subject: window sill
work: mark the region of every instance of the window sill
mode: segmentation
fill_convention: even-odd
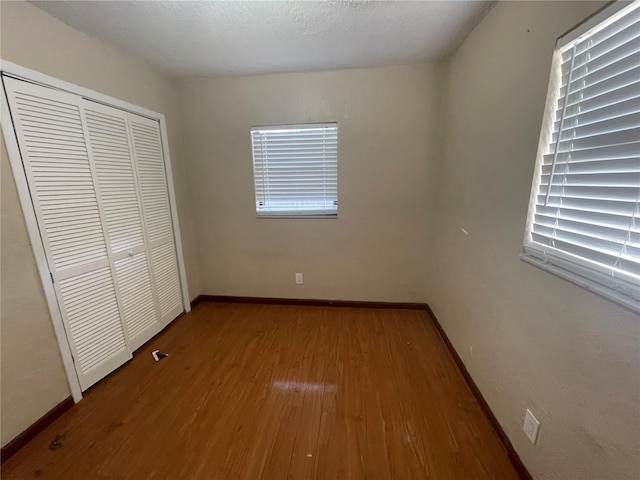
[[[257,215],[256,218],[259,219],[337,219],[338,215],[337,214],[317,215],[298,215],[292,214],[288,215],[284,214],[275,214],[271,215]]]
[[[519,256],[521,260],[548,272],[583,288],[600,296],[618,304],[636,313],[640,313],[640,302],[620,292],[585,277],[544,261],[530,254],[523,253]]]

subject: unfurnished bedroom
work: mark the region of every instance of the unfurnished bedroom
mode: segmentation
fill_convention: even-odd
[[[0,394],[1,478],[44,479],[383,480],[638,480],[640,471],[640,1],[371,1],[367,0],[1,1],[0,6],[0,122],[2,130],[0,180]]]

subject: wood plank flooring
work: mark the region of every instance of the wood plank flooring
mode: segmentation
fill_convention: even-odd
[[[137,352],[133,360],[85,393],[85,398],[2,466],[2,479],[50,478],[55,479],[342,479],[490,479],[509,480],[518,478],[505,452],[459,372],[425,311],[296,306],[201,303]],[[170,353],[169,357],[156,363],[149,353],[156,349]],[[57,435],[62,446],[54,450],[48,448]]]

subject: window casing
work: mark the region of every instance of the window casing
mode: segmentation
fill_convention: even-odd
[[[337,123],[325,123],[323,124],[310,124],[251,127],[256,205],[256,212],[259,217],[337,217]]]
[[[640,308],[640,2],[630,3],[616,2],[558,40],[554,57],[532,188],[522,259],[567,279],[636,311]]]

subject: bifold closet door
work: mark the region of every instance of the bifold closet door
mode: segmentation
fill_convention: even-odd
[[[105,219],[106,231],[110,246],[110,259],[114,265],[118,296],[122,305],[124,329],[131,351],[135,350],[160,331],[160,312],[154,295],[155,285],[150,268],[146,237],[133,158],[126,112],[84,99],[83,103],[90,154],[95,166],[100,203]]]
[[[90,160],[83,117],[81,97],[3,76],[10,107],[11,114],[42,239],[81,388],[84,390],[132,357],[126,342],[121,320],[121,306],[116,293],[117,289],[110,260],[110,244],[104,233],[106,220],[99,205],[96,187],[96,171]]]
[[[128,117],[134,154],[134,161],[137,171],[140,188],[145,229],[149,247],[151,268],[155,284],[160,313],[161,328],[169,323],[184,310],[178,271],[173,229],[170,209],[161,135],[158,121],[153,120],[129,113]]]

